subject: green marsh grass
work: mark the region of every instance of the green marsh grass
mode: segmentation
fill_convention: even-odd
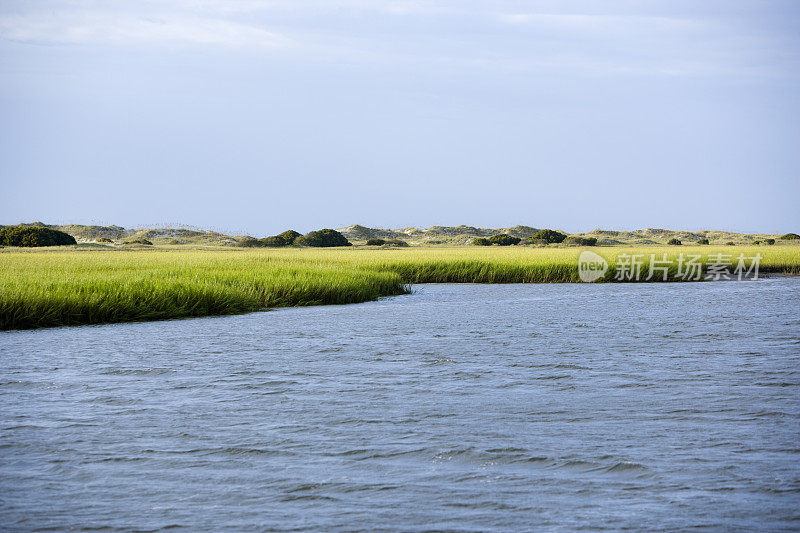
[[[73,247],[38,251],[3,250],[0,254],[0,330],[147,320],[242,313],[275,307],[355,303],[406,293],[412,283],[545,283],[578,281],[577,260],[580,248],[482,247],[372,249],[358,248],[308,249],[188,250],[184,249],[82,250]],[[761,256],[760,272],[800,273],[800,246],[758,247],[661,246],[630,248],[591,248],[612,263],[621,254],[643,254],[646,263],[650,253],[675,259],[679,254],[700,254],[704,260],[714,254]],[[611,282],[613,268],[605,279]]]
[[[341,264],[315,264],[312,268],[302,262],[273,258],[264,253],[203,251],[195,252],[151,251],[111,252],[20,253],[0,254],[0,329],[10,329],[147,320],[242,313],[272,307],[356,303],[408,292],[408,288],[396,273],[373,271],[362,272]]]

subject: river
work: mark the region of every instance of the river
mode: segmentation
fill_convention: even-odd
[[[412,294],[358,305],[292,308],[235,316],[8,332],[0,333],[0,529],[209,530],[575,530],[798,530],[800,519],[800,278],[774,278],[756,281],[670,284],[417,285]]]

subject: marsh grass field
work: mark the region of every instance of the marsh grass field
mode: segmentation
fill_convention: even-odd
[[[137,321],[243,313],[277,307],[356,303],[409,292],[412,283],[578,283],[578,258],[581,248],[481,247],[381,249],[348,248],[332,249],[236,249],[216,250],[163,248],[128,250],[64,247],[41,250],[4,249],[0,256],[0,330]],[[675,261],[680,254],[700,254],[704,263],[716,253],[731,257],[761,255],[760,273],[800,274],[800,246],[753,247],[661,246],[657,247],[608,247],[593,249],[612,264],[620,254],[640,254],[646,259],[652,254]],[[613,265],[602,281],[615,281]],[[674,266],[670,269],[670,280],[675,277]]]

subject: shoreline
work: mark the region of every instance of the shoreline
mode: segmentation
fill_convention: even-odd
[[[495,248],[407,248],[395,250],[323,249],[200,251],[126,250],[124,254],[105,251],[45,250],[41,252],[8,252],[0,254],[0,331],[48,327],[159,320],[189,317],[230,315],[281,307],[357,303],[408,293],[412,285],[434,283],[504,284],[523,283],[580,283],[578,260],[579,249]],[[647,269],[641,270],[642,279],[615,280],[615,261],[630,253],[668,253],[674,259],[696,247],[674,247],[670,250],[625,247],[612,249],[591,249],[604,255],[610,266],[598,283],[688,283],[708,281],[679,279],[674,265],[668,268],[668,280],[646,279]],[[757,250],[763,256],[758,277],[800,276],[800,247],[776,247]],[[703,254],[755,252],[751,247],[702,248]],[[709,263],[703,263],[701,271],[709,271]]]

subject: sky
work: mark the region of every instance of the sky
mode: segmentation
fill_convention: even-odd
[[[775,233],[800,232],[800,2],[793,0],[540,1],[234,0],[1,0],[0,5],[0,224],[36,221],[48,223],[115,224],[130,227],[182,225],[257,236],[355,224],[391,228],[462,224],[496,228],[519,224],[568,230],[661,228]]]

